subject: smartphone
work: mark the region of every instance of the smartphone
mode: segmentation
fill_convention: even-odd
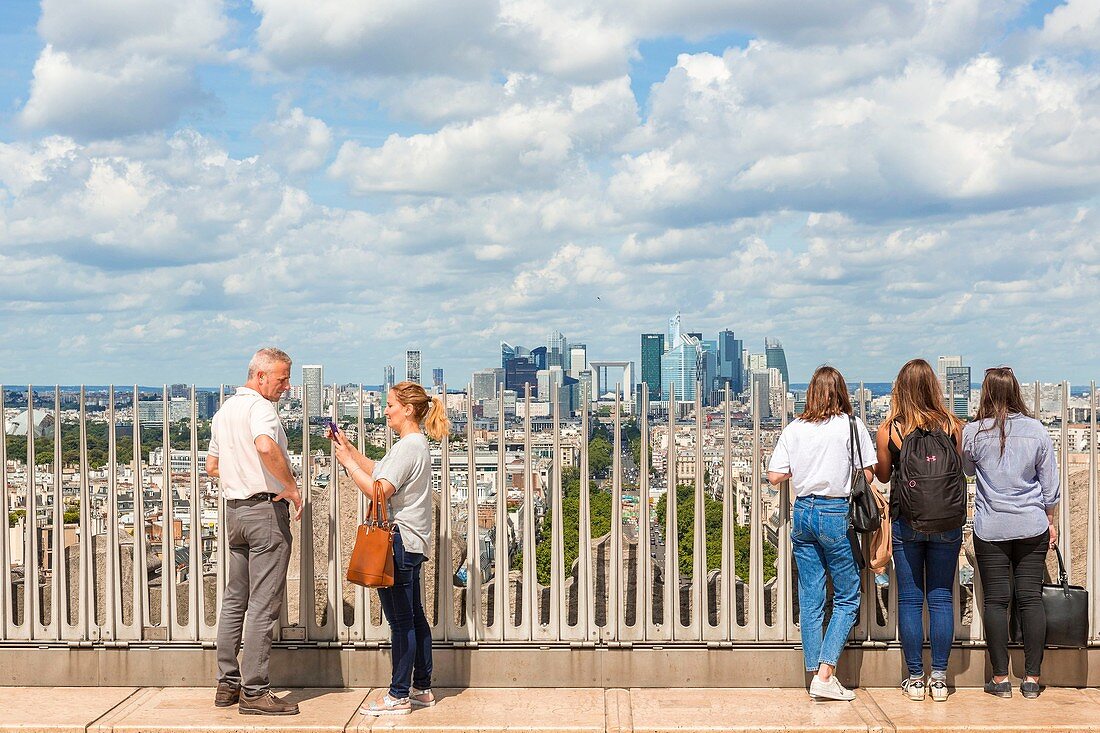
[[[339,426],[334,422],[330,419],[326,418],[324,423],[326,432],[330,439],[334,439],[339,434],[340,430]]]

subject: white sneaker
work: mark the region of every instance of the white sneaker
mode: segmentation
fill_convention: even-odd
[[[398,699],[392,698],[387,694],[379,701],[372,701],[366,706],[360,708],[359,714],[375,716],[402,715],[411,713],[411,704],[409,698]]]
[[[815,674],[810,684],[809,693],[812,698],[816,700],[823,700],[828,699],[833,700],[850,701],[855,699],[855,694],[842,685],[835,674],[831,676],[828,680],[822,680]]]
[[[932,678],[929,687],[932,699],[937,702],[944,702],[948,699],[949,691],[945,680],[937,678]]]
[[[923,701],[926,696],[926,686],[923,677],[918,678],[908,677],[901,684],[902,691],[913,701]]]

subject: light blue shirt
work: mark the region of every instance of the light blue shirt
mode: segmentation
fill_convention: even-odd
[[[1057,505],[1061,498],[1058,469],[1052,442],[1047,431],[1038,420],[1014,412],[1005,421],[1005,449],[1001,454],[1000,433],[990,418],[964,426],[962,448],[965,474],[976,477],[977,485],[974,518],[974,532],[980,538],[989,542],[1031,538],[1040,535],[1048,526],[1047,510]]]

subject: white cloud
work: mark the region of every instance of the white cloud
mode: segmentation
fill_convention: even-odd
[[[168,0],[152,3],[135,0],[109,0],[92,4],[73,0],[44,0],[38,30],[46,44],[34,66],[30,96],[19,115],[20,122],[31,130],[50,130],[83,139],[105,138],[163,128],[175,123],[183,111],[205,101],[193,68],[199,61],[219,58],[217,44],[228,28],[220,0]]]
[[[1046,16],[1039,38],[1041,44],[1049,47],[1096,51],[1100,49],[1100,5],[1092,0],[1068,0],[1063,4],[1058,5]]]
[[[260,126],[258,132],[267,144],[264,157],[293,174],[300,174],[318,169],[326,162],[333,142],[332,133],[323,120],[305,115],[301,108],[296,107],[283,111],[277,120]]]

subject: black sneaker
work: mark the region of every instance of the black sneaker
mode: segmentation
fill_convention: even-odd
[[[1038,682],[1023,681],[1020,686],[1020,692],[1025,699],[1035,699],[1039,697],[1040,691],[1040,687]]]
[[[1000,683],[991,680],[985,683],[984,690],[986,693],[1003,698],[1011,698],[1012,694],[1012,686],[1010,681],[1006,680]]]

